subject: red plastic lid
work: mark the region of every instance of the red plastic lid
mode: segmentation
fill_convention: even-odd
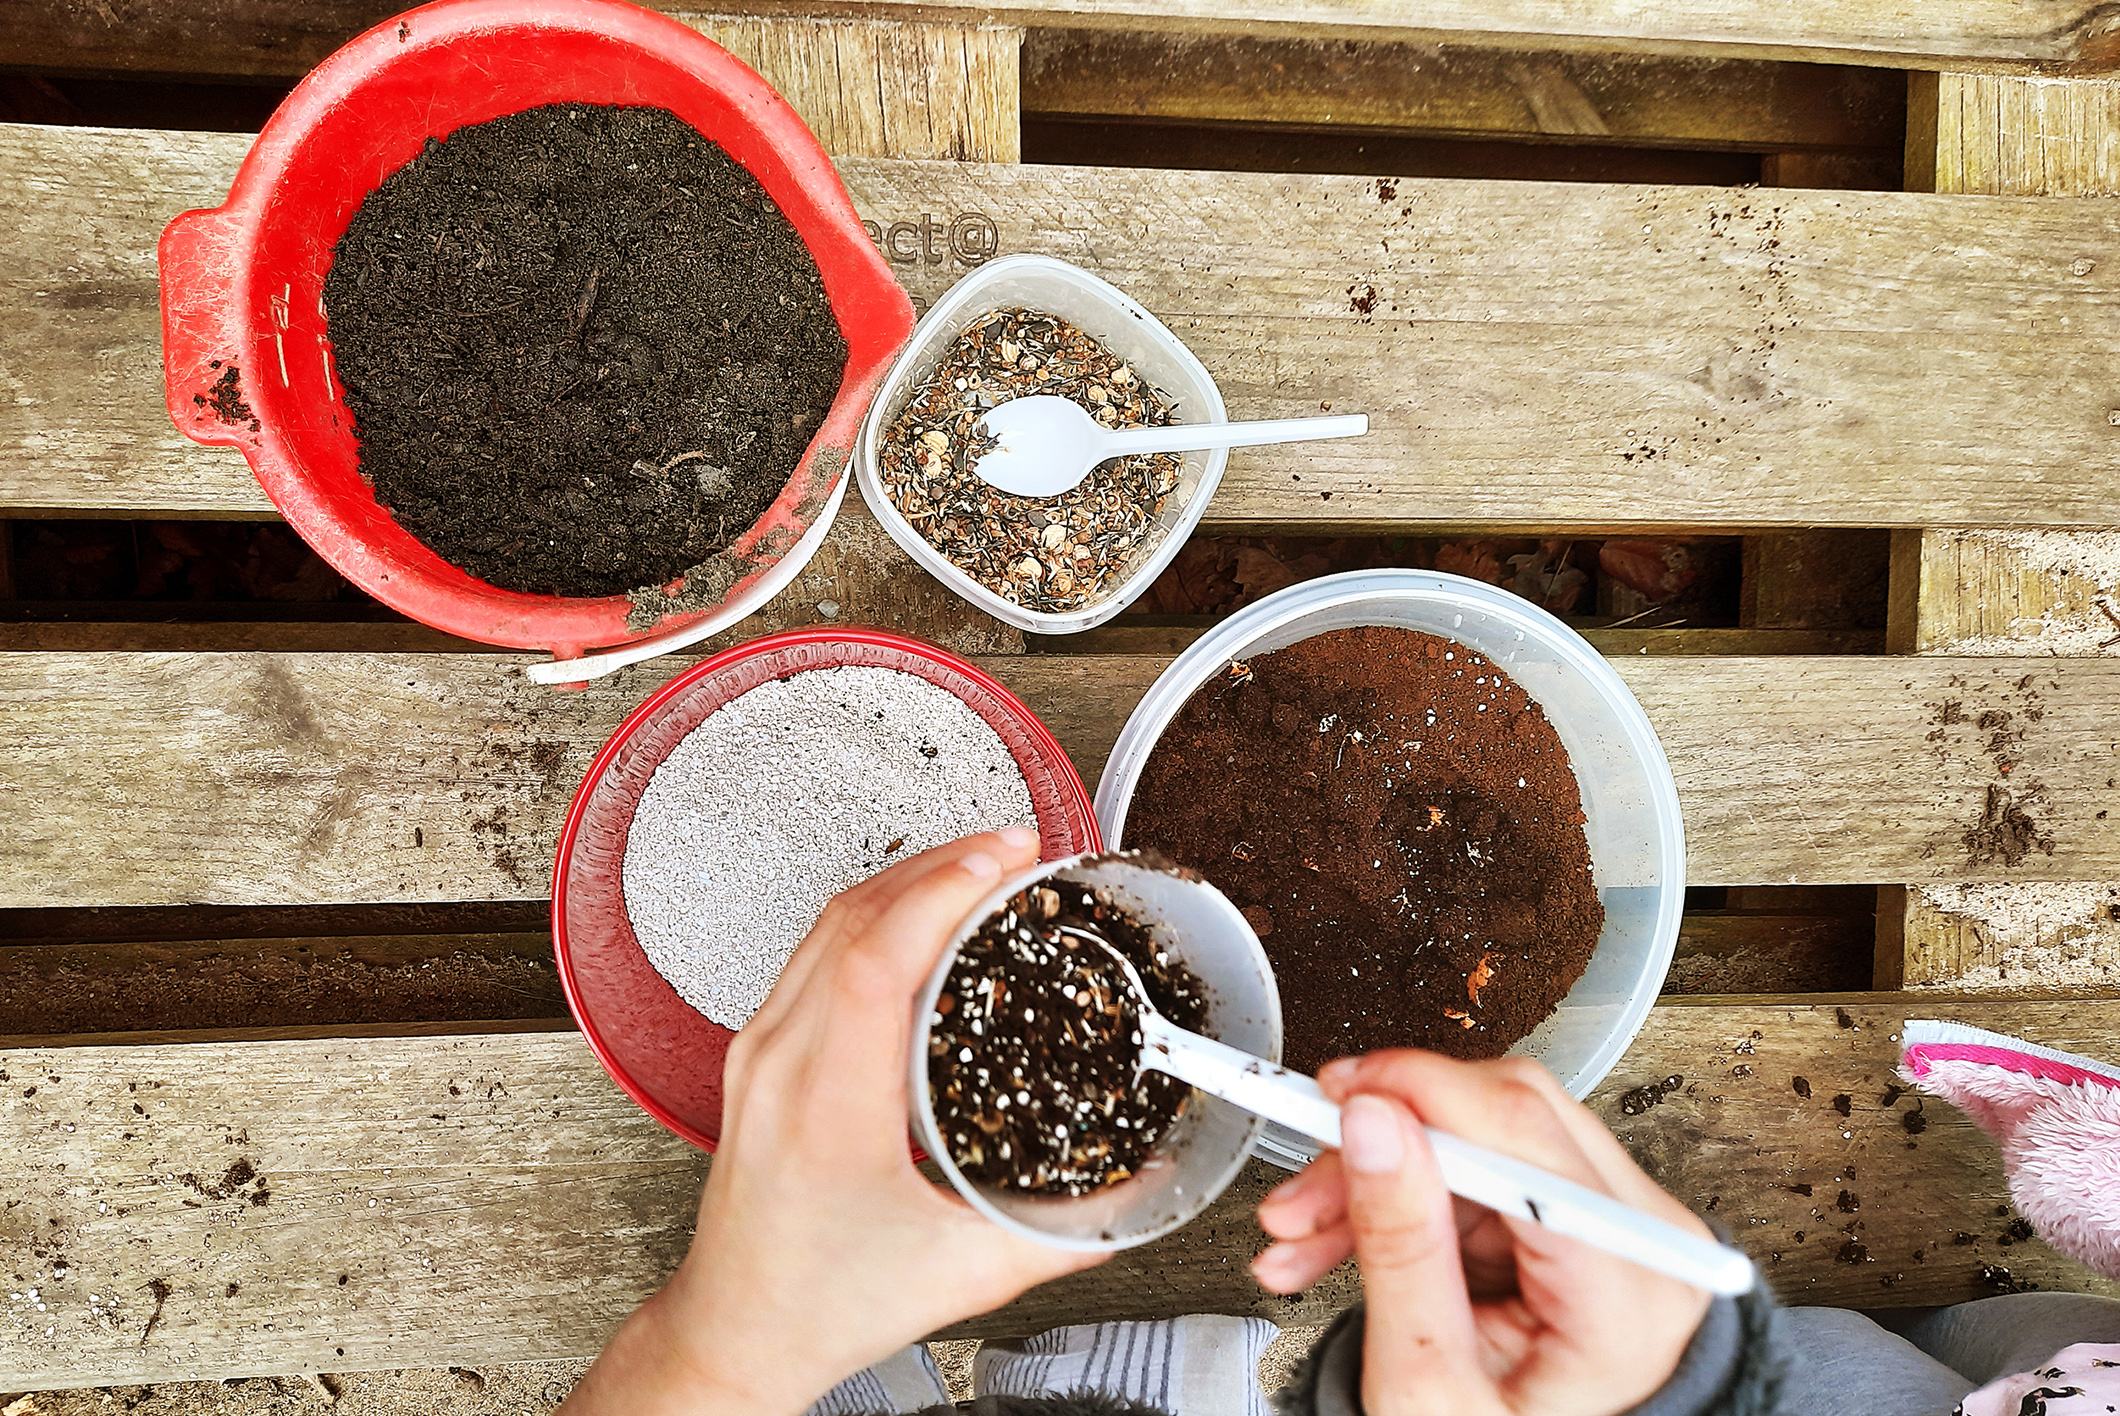
[[[877,629],[803,629],[764,637],[714,655],[666,685],[626,719],[602,749],[577,792],[558,844],[553,887],[553,934],[560,975],[571,1009],[596,1056],[618,1085],[666,1128],[710,1152],[719,1138],[724,1060],[735,1033],[698,1013],[658,974],[637,941],[625,912],[621,874],[632,817],[651,777],[679,742],[716,710],[754,687],[807,670],[856,665],[908,671],[951,692],[996,730],[1025,776],[1041,835],[1041,859],[1055,859],[1102,847],[1088,792],[1060,745],[1032,711],[992,677],[952,654],[919,640]]]
[[[224,207],[182,214],[166,227],[158,248],[168,409],[177,429],[200,443],[238,447],[287,522],[348,579],[384,603],[442,631],[494,644],[549,649],[563,658],[682,626],[716,607],[630,631],[626,597],[567,598],[500,590],[445,561],[396,523],[359,475],[354,430],[330,362],[322,292],[337,243],[365,196],[436,136],[532,107],[563,102],[662,106],[719,144],[754,176],[794,225],[815,260],[850,352],[840,391],[788,485],[759,521],[713,564],[732,599],[787,554],[821,513],[848,465],[861,418],[914,321],[909,299],[870,240],[830,160],[794,110],[753,71],[692,28],[618,0],[442,0],[389,20],[337,50],[300,83],[267,123],[238,172]]]

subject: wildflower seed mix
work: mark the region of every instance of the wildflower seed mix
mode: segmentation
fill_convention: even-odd
[[[955,695],[912,674],[872,666],[810,670],[754,688],[719,709],[677,745],[653,775],[639,803],[627,841],[622,878],[627,915],[647,958],[688,1004],[716,1023],[739,1029],[761,1005],[792,951],[833,895],[910,856],[969,834],[1035,820],[1028,786],[1000,735]]]
[[[1104,461],[1074,490],[1043,500],[1005,493],[980,479],[973,467],[982,448],[977,423],[991,408],[1020,397],[1053,394],[1075,401],[1106,429],[1164,426],[1176,421],[1171,401],[1101,343],[1068,322],[1034,309],[991,310],[969,324],[929,377],[915,389],[884,437],[879,461],[883,485],[894,506],[925,539],[980,584],[1028,610],[1050,614],[1080,609],[1100,601],[1161,539],[1158,518],[1178,484],[1182,459],[1176,454],[1137,455]]]

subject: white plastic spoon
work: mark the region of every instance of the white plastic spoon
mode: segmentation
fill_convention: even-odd
[[[1002,491],[1026,497],[1046,498],[1060,495],[1077,486],[1099,463],[1122,456],[1203,449],[1262,445],[1362,435],[1368,431],[1367,415],[1202,424],[1185,424],[1117,430],[1104,429],[1079,404],[1058,395],[1039,395],[1010,400],[985,413],[979,429],[999,442],[971,463],[976,475]]]
[[[1734,1296],[1750,1291],[1757,1279],[1752,1263],[1737,1250],[1696,1235],[1534,1166],[1428,1127],[1427,1134],[1445,1184],[1452,1193],[1503,1214],[1529,1219],[1604,1251],[1713,1293]],[[1143,1042],[1140,1066],[1162,1072],[1336,1149],[1340,1144],[1340,1108],[1326,1098],[1313,1079],[1170,1023],[1155,1010],[1132,963],[1106,941],[1084,931],[1068,930],[1070,937],[1100,945],[1121,971],[1138,1011]]]

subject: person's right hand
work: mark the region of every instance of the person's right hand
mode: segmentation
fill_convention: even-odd
[[[1260,1203],[1259,1222],[1278,1241],[1254,1262],[1255,1277],[1270,1291],[1296,1293],[1353,1253],[1361,1270],[1367,1304],[1361,1396],[1367,1416],[1531,1416],[1612,1416],[1644,1401],[1669,1378],[1708,1308],[1709,1294],[1525,1221],[1454,1199],[1443,1185],[1423,1124],[1541,1167],[1696,1233],[1709,1235],[1706,1225],[1644,1175],[1599,1120],[1565,1093],[1544,1068],[1523,1058],[1470,1064],[1419,1051],[1387,1051],[1330,1063],[1317,1077],[1327,1096],[1342,1106],[1343,1148],[1326,1154]]]

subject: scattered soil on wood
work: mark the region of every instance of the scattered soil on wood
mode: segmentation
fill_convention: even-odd
[[[502,588],[572,596],[603,596],[670,581],[738,539],[781,492],[836,395],[848,354],[813,259],[758,181],[694,128],[662,109],[554,104],[463,128],[437,140],[368,196],[339,244],[325,292],[335,364],[361,437],[361,470],[401,524],[443,557]]]
[[[495,1411],[540,1416],[556,1409],[590,1364],[577,1361],[300,1376],[296,1375],[42,1392],[26,1399],[23,1416],[105,1416],[117,1410],[136,1416],[291,1416],[295,1413],[329,1413],[333,1416],[491,1416]],[[230,1307],[244,1303],[245,1295],[229,1298]]]
[[[1186,703],[1149,759],[1128,818],[1127,845],[1158,850],[1221,886],[1257,924],[1283,990],[1288,1065],[1309,1072],[1333,1057],[1393,1046],[1421,1046],[1461,1057],[1498,1056],[1545,1019],[1582,973],[1602,927],[1603,909],[1592,883],[1579,791],[1560,740],[1535,700],[1480,655],[1439,636],[1375,627],[1336,631],[1230,666]]]

